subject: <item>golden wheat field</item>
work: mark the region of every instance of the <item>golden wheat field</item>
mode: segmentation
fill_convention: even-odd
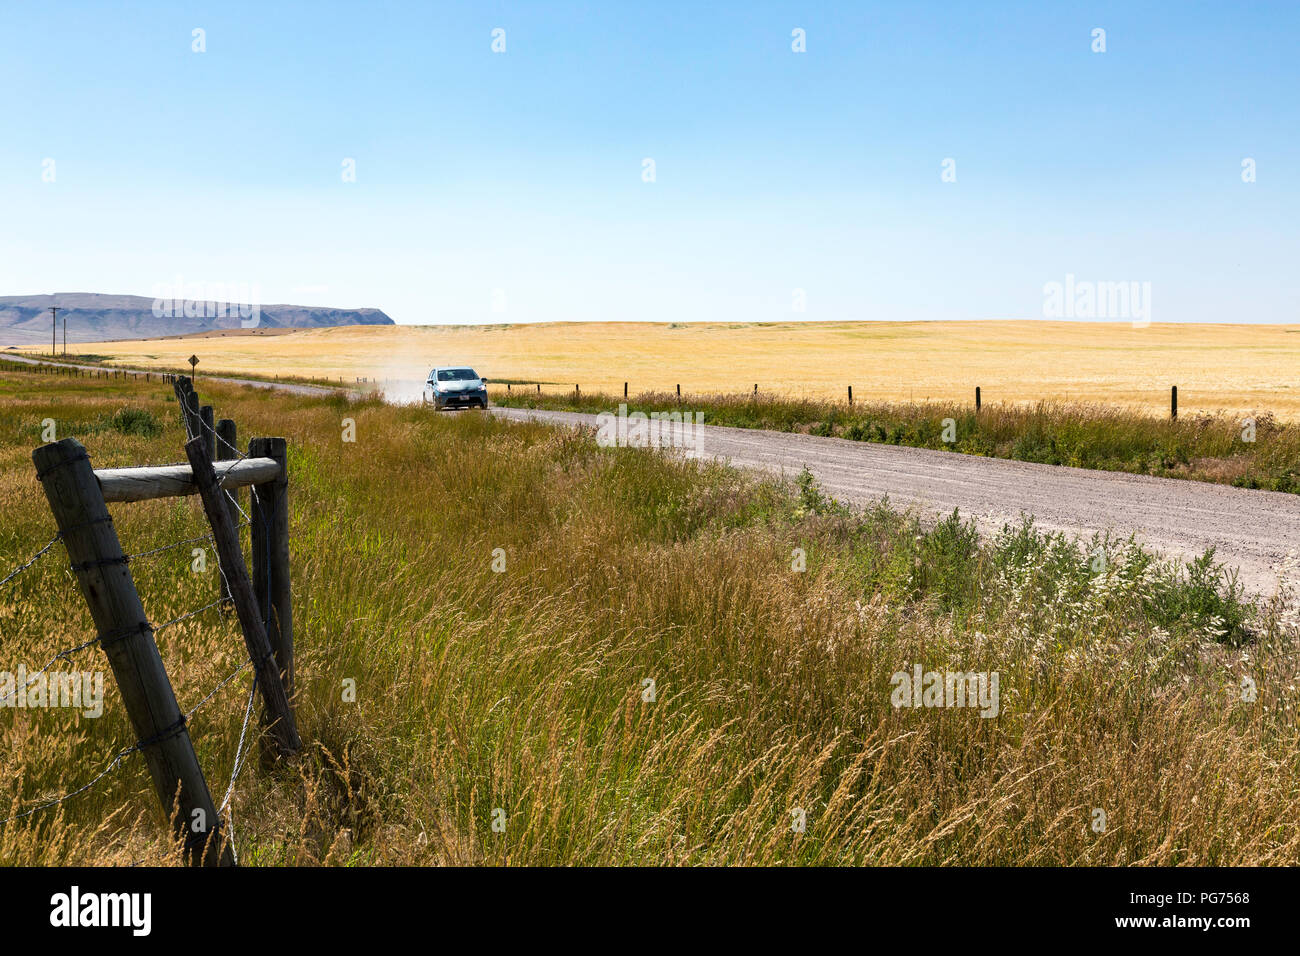
[[[1168,408],[1169,386],[1178,385],[1181,411],[1271,411],[1282,419],[1300,420],[1300,325],[1158,324],[1136,329],[1131,324],[1028,321],[973,322],[877,322],[738,324],[565,323],[485,326],[354,326],[273,334],[230,332],[188,337],[89,344],[79,348],[127,365],[179,368],[192,352],[201,358],[199,371],[341,379],[422,379],[433,364],[469,363],[490,379],[548,383],[553,387],[616,391],[628,380],[632,392],[682,390],[689,393],[730,393],[753,390],[806,397],[842,398],[851,384],[856,398],[885,401],[970,400],[978,384],[985,402],[1094,401],[1161,412]]]

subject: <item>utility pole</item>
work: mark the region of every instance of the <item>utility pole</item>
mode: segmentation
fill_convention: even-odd
[[[66,330],[66,314],[63,320],[63,354],[66,358],[67,351],[66,349],[67,343]]]
[[[52,347],[51,356],[54,357],[57,355],[57,331],[58,327],[57,318],[57,313],[64,307],[49,307],[52,314]]]

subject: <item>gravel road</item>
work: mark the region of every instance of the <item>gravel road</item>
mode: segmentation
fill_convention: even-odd
[[[807,466],[824,490],[841,501],[861,505],[887,496],[890,502],[926,514],[946,514],[957,508],[987,535],[1029,513],[1040,528],[1085,536],[1107,529],[1137,538],[1165,555],[1191,559],[1213,546],[1217,560],[1238,570],[1242,584],[1257,595],[1273,595],[1283,582],[1293,595],[1300,586],[1300,496],[1203,483],[969,456],[956,453],[795,434],[704,425],[700,429],[700,455],[729,461],[732,465],[793,477]],[[512,419],[532,419],[556,423],[594,425],[596,416],[563,412],[497,408],[495,414]]]
[[[948,514],[955,508],[976,522],[981,533],[989,534],[1029,513],[1039,528],[1087,537],[1105,529],[1136,538],[1167,556],[1191,559],[1214,547],[1217,559],[1237,571],[1245,588],[1267,597],[1284,587],[1290,596],[1300,595],[1300,495],[1237,488],[1221,485],[977,457],[948,452],[796,434],[702,425],[698,456],[724,460],[736,466],[792,477],[807,466],[825,491],[845,503],[863,505],[887,497],[894,505],[914,508],[923,515]],[[494,408],[493,413],[508,419],[595,426],[595,415],[555,411]],[[299,394],[329,394],[336,389],[214,376],[208,380],[277,389]],[[0,357],[29,364],[54,364],[12,355]]]

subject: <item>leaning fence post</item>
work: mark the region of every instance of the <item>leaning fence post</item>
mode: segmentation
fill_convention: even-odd
[[[254,667],[265,710],[263,717],[268,724],[279,755],[286,757],[301,750],[301,742],[249,576],[239,546],[238,536],[229,514],[212,462],[206,455],[206,446],[202,436],[189,439],[185,446],[193,477],[210,524],[222,571],[229,586],[249,656]]]
[[[85,448],[71,437],[33,450],[33,461],[91,615],[150,774],[165,817],[178,807],[173,829],[183,840],[190,865],[234,865],[230,848],[220,839],[220,819],[205,781],[143,607]]]
[[[252,551],[253,583],[267,626],[268,639],[276,655],[287,693],[292,696],[294,689],[294,653],[290,580],[287,452],[285,438],[253,438],[249,444],[249,457],[271,458],[281,465],[278,478],[254,486],[250,512]]]
[[[215,434],[219,440],[216,444],[216,460],[231,460],[238,457],[237,432],[235,421],[229,419],[222,419],[216,423]],[[239,487],[226,490],[229,497],[225,503],[233,525],[238,529],[239,509],[238,500],[241,493]],[[230,597],[228,583],[222,582],[222,598],[228,601]]]

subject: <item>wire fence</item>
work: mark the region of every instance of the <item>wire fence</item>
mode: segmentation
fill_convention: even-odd
[[[76,789],[0,820],[0,825],[5,825],[55,807],[88,792],[122,766],[126,758],[150,745],[154,740],[141,740],[117,752],[103,769],[87,782]],[[230,805],[236,782],[248,755],[247,733],[257,688],[254,674],[233,762],[229,783],[217,812],[225,813],[230,830],[231,852],[238,859],[233,844],[233,809]],[[25,684],[6,697],[0,698],[1,703],[27,692],[39,676],[45,673],[58,662],[102,642],[101,635],[60,651],[42,668],[29,676]],[[164,732],[176,732],[188,724],[192,717],[220,691],[253,663],[252,659],[246,659],[223,678],[191,708],[183,713],[179,725]],[[146,623],[142,628],[155,635],[167,628],[199,615],[224,603],[224,599],[219,599],[155,625]],[[0,584],[7,584],[29,569],[63,537],[61,531],[34,555],[5,577]],[[128,561],[160,554],[182,545],[211,538],[211,533],[179,541],[169,545],[125,556]],[[247,527],[250,522],[246,520],[237,527]],[[226,573],[218,567],[223,581]]]
[[[122,766],[126,758],[152,744],[155,740],[141,740],[117,752],[99,772],[87,782],[73,790],[1,819],[0,825],[5,825],[55,807],[88,792]],[[229,781],[218,811],[225,814],[230,828],[231,850],[233,855],[233,810],[230,805],[236,782],[249,754],[248,730],[257,688],[257,679],[254,673],[244,714]],[[70,659],[79,652],[104,643],[104,634],[59,651],[39,670],[29,674],[25,683],[0,699],[0,705],[27,693],[40,677],[61,661]],[[177,732],[222,689],[253,664],[252,659],[246,659],[224,677],[192,707],[183,713],[178,726],[168,729],[164,734]],[[53,535],[47,543],[0,580],[0,587],[6,587],[32,568],[64,538],[64,531]],[[173,617],[159,624],[145,622],[140,629],[155,635],[169,628],[225,604],[226,598],[221,598]],[[150,558],[184,546],[214,539],[209,532],[142,551],[123,555],[125,563]],[[223,490],[243,519],[236,526],[236,532],[252,525],[252,520],[227,488]],[[217,439],[237,454],[240,461],[246,457],[213,431]],[[225,570],[217,566],[224,585],[226,581]]]
[[[287,567],[277,575],[271,559],[287,553],[286,529],[276,523],[285,507],[277,485],[269,500],[256,484],[250,485],[250,510],[242,508],[237,491],[219,482],[231,520],[228,524],[219,512],[209,512],[210,531],[188,535],[173,541],[160,542],[133,553],[123,553],[114,547],[107,554],[67,566],[75,574],[103,564],[128,564],[164,556],[178,549],[210,542],[217,556],[220,596],[155,624],[141,615],[123,620],[116,629],[105,623],[98,635],[55,652],[44,665],[0,697],[0,706],[27,692],[58,664],[96,646],[106,651],[119,640],[144,637],[151,641],[160,633],[222,607],[238,610],[245,634],[245,651],[241,662],[217,681],[187,709],[174,710],[176,722],[124,748],[116,751],[87,781],[56,797],[42,793],[36,801],[24,801],[16,794],[10,806],[13,814],[0,819],[0,828],[40,814],[102,787],[104,782],[129,761],[131,755],[155,746],[174,747],[169,741],[187,735],[189,721],[246,671],[253,670],[226,787],[219,803],[212,803],[201,775],[190,793],[202,793],[210,808],[216,811],[215,832],[225,829],[224,842],[230,860],[239,861],[234,841],[234,811],[232,802],[241,775],[258,734],[250,732],[254,703],[260,691],[264,697],[271,691],[264,683],[276,672],[272,665],[278,651],[267,644],[264,634],[259,642],[250,628],[247,614],[250,610],[244,572],[236,566],[238,594],[233,594],[222,554],[229,560],[242,549],[229,550],[224,528],[233,528],[237,540],[243,528],[252,528],[254,575],[259,586],[264,585],[265,601],[257,594],[261,607],[253,612],[269,632],[277,612],[276,595],[287,601]],[[233,445],[234,430],[222,434],[232,423],[223,422],[221,429],[213,428],[211,406],[198,407],[191,385],[170,376],[159,376],[173,382],[181,408],[186,442],[202,437],[215,468],[223,474],[251,456]],[[28,573],[63,540],[77,554],[87,541],[74,533],[89,524],[113,522],[107,514],[71,528],[61,517],[62,530],[0,580],[0,599],[6,598],[11,587],[17,587]],[[125,702],[135,724],[147,718],[131,709],[131,701]],[[84,759],[77,762],[88,774],[95,766]],[[112,657],[115,672],[126,664],[117,657]],[[273,681],[282,700],[285,696],[277,681]],[[80,581],[89,602],[88,583]],[[96,610],[99,623],[104,611]],[[163,799],[163,810],[167,812],[167,800]],[[33,699],[28,695],[20,706]],[[262,579],[260,564],[266,571]],[[278,709],[286,710],[283,702]]]
[[[57,532],[44,547],[39,550],[29,559],[21,564],[8,574],[0,582],[0,587],[4,586],[32,567],[47,553],[52,549],[55,544],[61,540],[63,532]]]
[[[29,673],[29,678],[22,688],[16,688],[12,693],[0,697],[0,705],[29,689],[38,677],[45,673],[61,660],[68,659],[74,654],[102,642],[105,636],[101,635],[58,652],[38,671]],[[224,597],[184,613],[160,624],[146,624],[147,629],[155,635],[167,628],[203,613],[224,603]],[[181,546],[203,540],[211,540],[213,534],[209,533],[141,552],[124,555],[124,561],[128,563],[169,551]],[[7,584],[29,569],[63,537],[63,532],[59,532],[43,548],[0,581],[0,586]],[[238,524],[239,530],[250,525],[250,520]],[[225,576],[224,571],[217,567],[224,582]]]
[[[139,741],[118,752],[104,769],[88,782],[74,790],[33,807],[0,820],[0,826],[26,817],[59,805],[94,788],[96,784],[121,766],[126,757],[156,742],[155,738]],[[188,724],[191,717],[221,689],[253,662],[246,660],[222,680],[191,709],[183,714],[177,725],[162,732],[159,736],[177,732]],[[241,733],[230,784],[222,809],[224,809],[234,786],[234,782],[246,753],[241,757],[247,728],[247,713]],[[252,696],[256,688],[254,679],[254,687],[250,694],[250,713]]]

